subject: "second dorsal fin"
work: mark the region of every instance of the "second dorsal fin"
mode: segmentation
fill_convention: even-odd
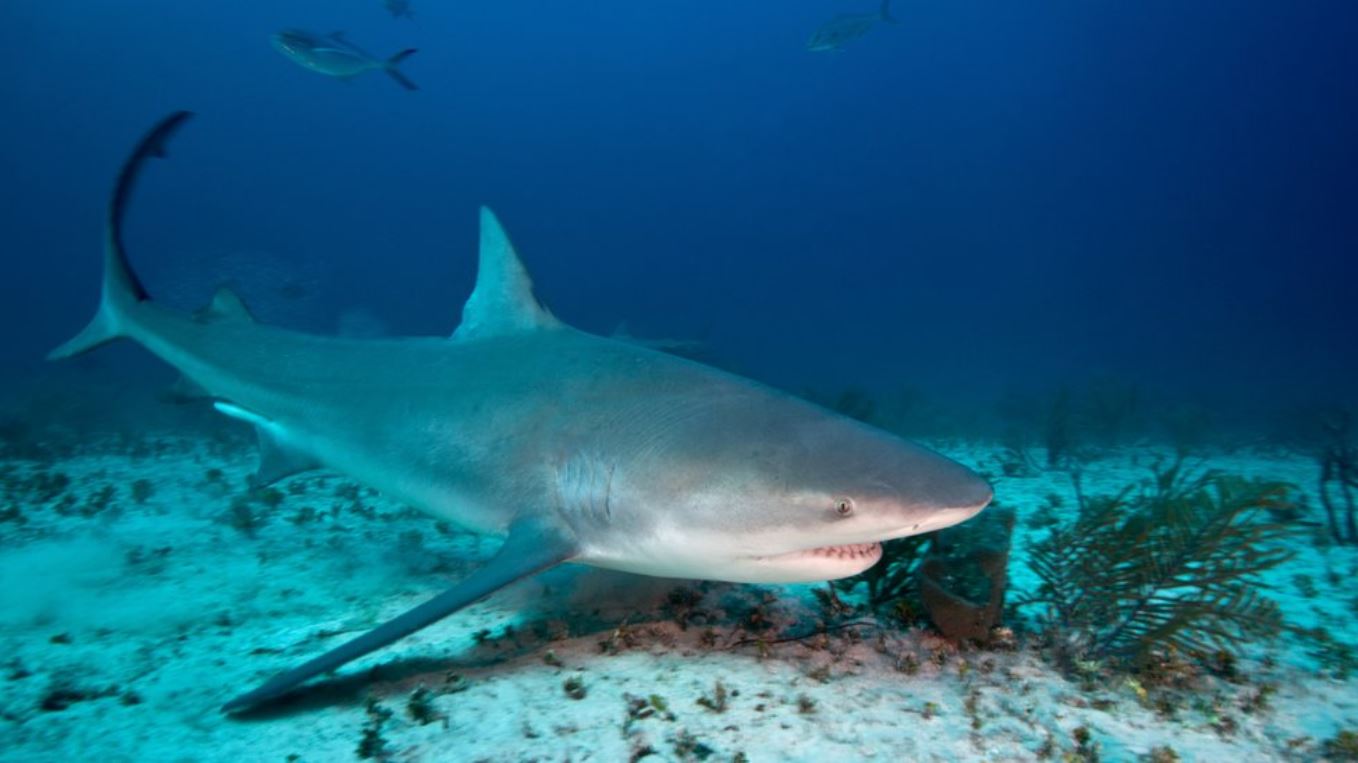
[[[209,304],[199,310],[194,314],[196,319],[202,322],[243,322],[254,323],[255,319],[241,298],[228,287],[222,286],[214,294]]]

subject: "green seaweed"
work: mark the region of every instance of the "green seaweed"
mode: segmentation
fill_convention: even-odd
[[[696,760],[701,761],[705,760],[715,752],[711,747],[699,740],[696,736],[686,729],[681,729],[670,740],[672,745],[679,760]]]
[[[442,714],[438,712],[433,703],[433,694],[426,688],[421,686],[414,691],[408,700],[406,708],[407,714],[410,718],[421,725],[426,725],[443,718]]]
[[[355,750],[356,756],[361,759],[373,759],[384,760],[388,759],[390,751],[389,744],[383,734],[383,727],[392,717],[392,711],[384,707],[374,698],[370,698],[365,705],[365,711],[367,719],[361,731],[360,741]]]
[[[700,697],[696,700],[697,704],[715,713],[724,713],[727,708],[728,693],[724,685],[720,680],[715,683],[713,694],[709,696],[705,695]]]
[[[1323,743],[1322,750],[1326,759],[1333,761],[1358,761],[1358,732],[1351,730],[1342,730],[1333,737]]]
[[[563,682],[563,688],[564,692],[570,699],[577,700],[581,700],[585,698],[587,694],[587,690],[582,679],[576,676],[572,676]]]
[[[1257,576],[1293,556],[1281,543],[1293,532],[1288,526],[1264,520],[1269,508],[1288,501],[1289,485],[1225,475],[1211,471],[1192,474],[1179,459],[1166,468],[1156,468],[1150,483],[1127,488],[1115,495],[1090,498],[1079,491],[1080,517],[1032,546],[1030,564],[1043,582],[1038,592],[1023,603],[1047,605],[1050,626],[1071,659],[1127,658],[1140,664],[1158,650],[1173,649],[1183,653],[1204,656],[1235,648],[1242,639],[1277,635],[1282,625],[1277,604],[1259,594]]]
[[[146,479],[137,479],[131,485],[130,493],[134,501],[138,504],[144,504],[153,496],[155,491],[154,484]]]

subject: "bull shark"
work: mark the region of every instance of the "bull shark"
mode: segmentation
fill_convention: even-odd
[[[566,562],[656,576],[756,583],[824,581],[860,573],[881,559],[881,541],[945,528],[978,514],[993,497],[990,486],[967,468],[931,451],[767,386],[669,354],[577,330],[563,323],[535,298],[530,277],[495,214],[482,207],[477,280],[452,336],[361,339],[314,335],[258,324],[238,297],[224,288],[197,314],[175,312],[152,300],[129,263],[121,231],[130,196],[149,159],[165,156],[165,146],[191,114],[177,111],[148,131],[121,168],[107,211],[101,301],[88,327],[49,354],[51,360],[75,356],[119,337],[133,340],[184,374],[182,388],[196,390],[222,413],[254,425],[261,451],[254,483],[262,486],[310,469],[330,468],[471,531],[506,536],[490,561],[440,595],[224,704],[224,712],[237,712],[281,697],[314,678],[442,619],[520,579]]]

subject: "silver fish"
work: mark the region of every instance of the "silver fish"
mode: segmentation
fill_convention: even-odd
[[[889,4],[890,0],[883,0],[878,13],[842,14],[827,22],[815,31],[806,46],[809,52],[839,52],[846,45],[862,37],[880,22],[897,23],[896,19],[890,14]]]
[[[397,69],[400,62],[416,52],[414,48],[403,50],[388,58],[383,59],[372,56],[351,43],[339,32],[326,36],[318,36],[301,30],[289,29],[272,35],[271,42],[278,51],[302,67],[317,73],[346,80],[370,71],[383,71],[407,90],[418,90],[417,86]]]

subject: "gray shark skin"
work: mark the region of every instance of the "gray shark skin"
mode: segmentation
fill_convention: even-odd
[[[190,115],[180,111],[149,132],[124,166],[109,206],[102,301],[92,323],[49,357],[66,358],[117,338],[130,338],[185,374],[183,388],[213,400],[219,411],[255,424],[261,447],[259,484],[318,467],[332,468],[466,529],[507,537],[494,559],[436,598],[232,700],[223,709],[234,712],[280,697],[304,682],[430,624],[523,577],[567,561],[649,575],[745,582],[819,581],[857,574],[879,560],[883,540],[936,530],[971,518],[992,499],[989,485],[961,465],[896,437],[751,381],[632,343],[595,336],[568,327],[537,303],[527,274],[493,213],[482,208],[478,280],[454,336],[363,340],[318,336],[258,325],[235,295],[222,289],[207,308],[194,315],[174,313],[153,302],[128,265],[120,234],[124,207],[147,159],[163,155],[165,142]]]
[[[354,45],[338,32],[325,36],[315,35],[301,30],[289,29],[274,34],[271,38],[272,46],[285,56],[304,68],[320,74],[346,80],[370,71],[383,71],[406,90],[418,90],[417,86],[398,70],[399,63],[417,51],[413,49],[403,50],[386,59],[377,58]]]

